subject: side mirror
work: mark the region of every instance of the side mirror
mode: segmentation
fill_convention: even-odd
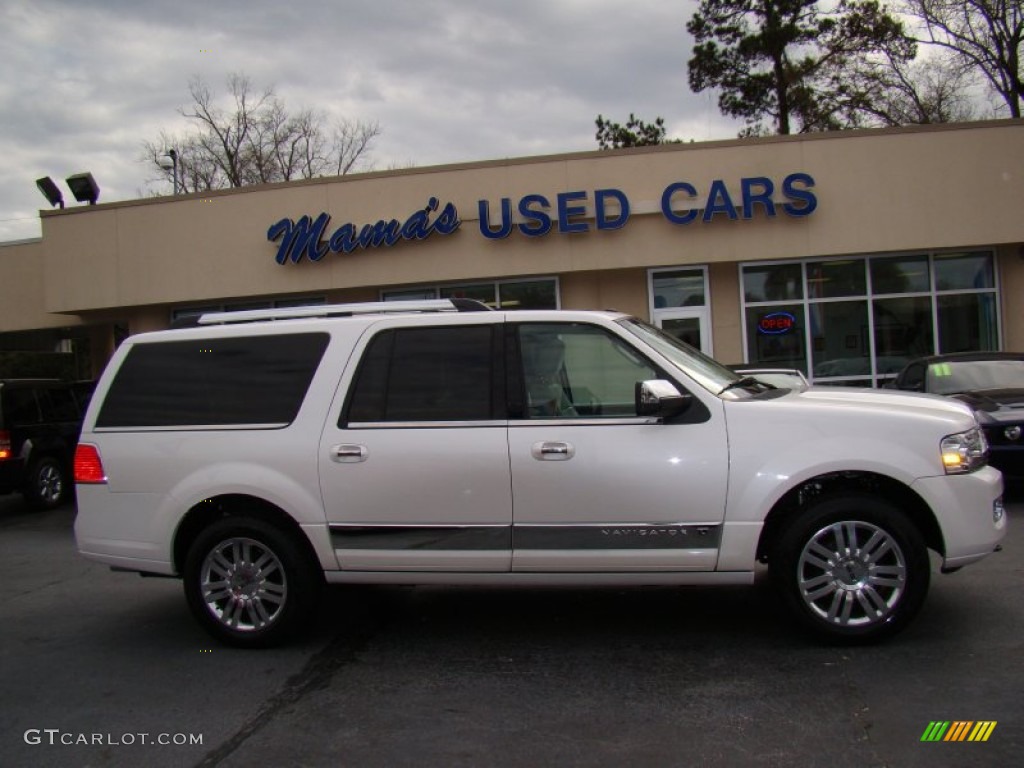
[[[671,381],[664,380],[650,380],[635,383],[635,398],[636,412],[638,416],[668,418],[679,415],[689,408],[694,397],[689,394],[682,394]]]

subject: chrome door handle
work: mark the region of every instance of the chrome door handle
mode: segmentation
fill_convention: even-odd
[[[575,450],[573,445],[569,443],[552,441],[534,443],[531,447],[531,453],[534,458],[538,460],[549,461],[563,461],[571,459],[575,455]]]
[[[368,449],[364,446],[356,444],[339,444],[331,447],[330,452],[332,460],[338,463],[358,463],[366,460],[369,454]]]

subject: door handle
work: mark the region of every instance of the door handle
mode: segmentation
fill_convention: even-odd
[[[531,454],[535,459],[545,461],[563,461],[571,459],[575,454],[574,446],[570,443],[553,441],[544,441],[535,443],[531,447]]]
[[[339,444],[331,447],[330,451],[331,459],[337,463],[357,463],[365,461],[368,457],[369,453],[365,446],[356,444]]]

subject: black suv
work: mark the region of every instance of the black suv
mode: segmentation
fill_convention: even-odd
[[[92,389],[91,383],[71,383],[54,380],[0,379],[0,494],[21,492],[31,506],[37,509],[55,508],[68,500],[73,490],[71,466],[85,408]]]

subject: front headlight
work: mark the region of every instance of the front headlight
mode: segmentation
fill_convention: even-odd
[[[971,472],[986,465],[988,458],[988,444],[983,432],[980,428],[975,427],[969,431],[947,436],[941,440],[941,460],[947,474],[959,474]]]

